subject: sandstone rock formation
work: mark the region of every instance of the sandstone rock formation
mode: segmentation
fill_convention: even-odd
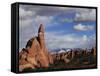
[[[26,45],[26,48],[22,49],[22,50],[19,54],[19,71],[23,71],[25,69],[30,68],[34,69],[38,67],[49,67],[49,64],[53,64],[53,59],[51,55],[48,51],[45,45],[45,40],[44,33],[45,33],[43,25],[41,24],[38,31],[38,37],[34,37],[29,40]]]

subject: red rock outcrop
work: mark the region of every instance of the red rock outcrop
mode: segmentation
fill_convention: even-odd
[[[49,52],[48,51],[45,45],[44,33],[45,33],[43,25],[41,24],[38,31],[38,37],[34,37],[29,40],[26,45],[26,47],[27,48],[23,49],[22,50],[19,54],[19,71],[22,71],[27,68],[31,68],[34,69],[38,67],[49,67],[49,64],[53,64],[53,59]]]

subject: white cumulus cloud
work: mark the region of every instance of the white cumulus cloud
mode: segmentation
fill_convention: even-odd
[[[76,13],[75,17],[75,21],[96,21],[96,10],[94,9],[79,9],[81,10],[77,10]]]
[[[95,45],[94,42],[95,44],[95,39],[91,36],[93,35],[89,36],[88,36],[85,34],[81,36],[78,35],[73,33],[71,35],[70,33],[65,35],[59,35],[59,32],[53,32],[55,33],[51,32],[46,32],[45,35],[46,40],[46,44],[47,48],[51,50],[59,48],[59,49],[64,48],[90,48]]]
[[[76,30],[81,31],[93,30],[94,28],[94,26],[90,25],[77,24],[77,26],[76,24],[73,28]]]
[[[29,17],[36,14],[34,13],[36,12],[29,11],[28,9],[28,11],[20,7],[19,10],[19,17]]]

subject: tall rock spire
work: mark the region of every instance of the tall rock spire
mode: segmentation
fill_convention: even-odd
[[[20,55],[19,59],[20,57],[19,62],[20,62],[19,65],[19,70],[22,71],[25,69],[30,68],[34,69],[38,67],[49,67],[49,64],[53,64],[53,59],[49,52],[48,51],[45,45],[44,32],[45,32],[44,29],[43,25],[41,23],[40,26],[38,30],[38,36],[36,37],[31,38],[27,43],[26,46],[25,50],[24,48],[19,54]]]
[[[38,35],[39,41],[41,48],[45,49],[43,48],[45,48],[45,43],[44,34],[44,30],[43,23],[42,25],[41,23],[38,31]]]
[[[40,24],[40,26],[38,32],[39,34],[39,32],[43,32],[44,34],[44,29],[43,24]]]

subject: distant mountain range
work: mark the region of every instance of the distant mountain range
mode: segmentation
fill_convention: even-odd
[[[71,51],[72,50],[73,51],[77,50],[78,51],[86,50],[85,49],[79,48],[64,48],[60,49],[55,49],[49,52],[54,53],[59,53]],[[87,51],[91,51],[91,49],[86,49]]]

